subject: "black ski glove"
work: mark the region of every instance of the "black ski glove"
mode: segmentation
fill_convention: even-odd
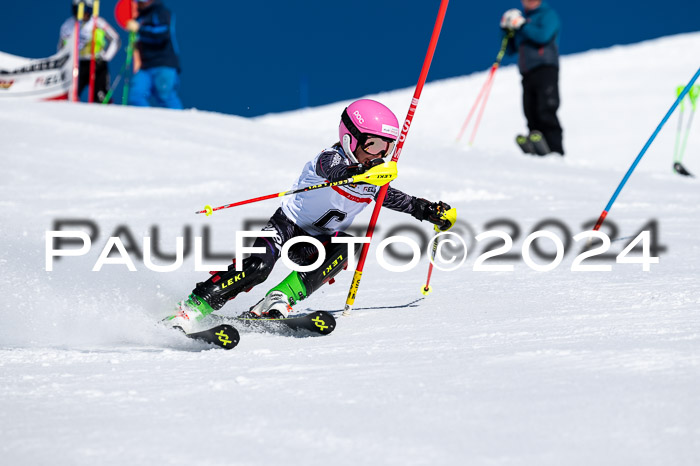
[[[454,221],[456,218],[456,210],[453,215],[447,215],[448,211],[452,211],[454,210],[447,204],[441,201],[434,203],[421,198],[414,198],[413,203],[414,209],[412,215],[420,221],[426,220],[437,226],[438,229],[442,231],[448,231],[453,225]]]
[[[374,167],[383,163],[384,163],[384,159],[378,158],[377,159],[373,159],[369,161],[365,164],[359,163],[349,165],[347,171],[348,175],[352,177],[361,174]]]

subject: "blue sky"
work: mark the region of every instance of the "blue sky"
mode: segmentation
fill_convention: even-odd
[[[181,96],[186,107],[249,116],[295,109],[307,105],[313,106],[387,90],[415,86],[440,3],[436,0],[358,0],[343,2],[330,0],[284,1],[163,0],[178,18],[176,30],[183,68]],[[698,30],[698,0],[619,0],[608,2],[588,2],[553,0],[548,3],[557,10],[563,23],[560,44],[564,54]],[[486,69],[492,64],[500,42],[498,23],[503,10],[522,7],[519,0],[495,0],[483,1],[451,0],[428,80],[442,79]],[[0,50],[20,56],[39,57],[51,55],[55,50],[60,24],[70,13],[70,0],[38,0],[34,2],[5,2],[0,20]],[[117,0],[103,0],[101,14],[116,27],[113,12]],[[113,78],[118,74],[126,54],[121,51],[110,66]]]

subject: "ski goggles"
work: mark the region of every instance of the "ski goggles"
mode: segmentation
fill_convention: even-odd
[[[360,145],[361,149],[368,154],[374,156],[378,156],[383,158],[393,153],[395,145],[395,141],[390,139],[374,135],[367,135]]]

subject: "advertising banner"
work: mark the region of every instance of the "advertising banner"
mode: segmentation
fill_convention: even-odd
[[[20,57],[0,52],[0,100],[56,100],[67,99],[72,83],[72,76],[73,56],[72,47],[65,47],[55,55],[46,58],[34,59]]]

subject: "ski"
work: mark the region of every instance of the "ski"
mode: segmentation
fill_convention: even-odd
[[[332,314],[326,311],[316,311],[309,314],[299,316],[284,318],[262,318],[246,313],[234,319],[235,321],[254,331],[277,333],[284,333],[290,330],[294,332],[298,331],[307,332],[318,335],[328,335],[336,328],[336,321]]]
[[[189,338],[208,343],[227,350],[233,349],[240,342],[240,336],[238,331],[233,326],[226,324],[220,324],[206,330],[192,333],[187,333],[180,327],[173,327],[180,330]]]

